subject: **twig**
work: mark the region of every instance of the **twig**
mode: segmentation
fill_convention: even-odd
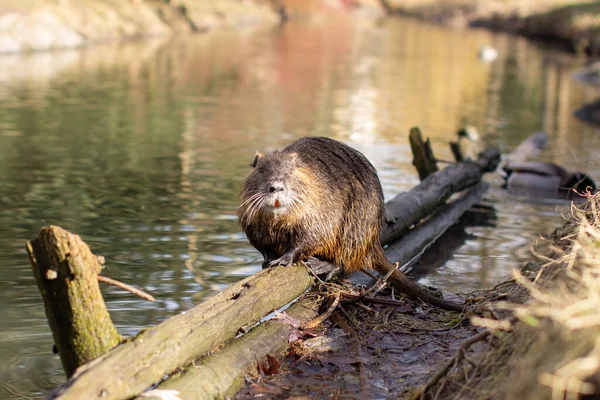
[[[451,368],[459,363],[463,358],[466,359],[466,350],[475,343],[485,340],[494,331],[489,328],[463,342],[452,357],[446,362],[440,371],[421,389],[411,397],[411,400],[425,400],[425,394],[447,374]],[[508,321],[513,324],[518,321],[516,317],[512,317]],[[469,363],[473,363],[469,359]]]
[[[357,330],[357,335],[358,333],[358,329],[359,325],[355,318],[351,315],[341,306],[340,305],[339,310],[347,319],[352,326]]]
[[[141,290],[121,282],[104,276],[98,275],[97,280],[101,282],[118,287],[124,290],[128,291],[137,296],[148,301],[154,302],[157,300],[153,296]]]
[[[389,283],[389,279],[393,272],[398,271],[400,266],[398,262],[396,262],[394,266],[394,268],[390,269],[383,278],[383,279],[379,287],[373,292],[372,291],[372,296],[374,296],[386,287]]]
[[[357,306],[368,312],[372,313],[376,312],[373,309],[361,303],[356,303],[356,307]]]
[[[357,337],[359,336],[357,331],[347,322],[342,317],[339,313],[334,313],[330,318],[330,319],[341,327],[344,331],[345,332],[352,337]]]
[[[355,295],[350,293],[344,292],[340,292],[342,296],[352,300],[352,304],[360,300],[367,301],[371,303],[395,306],[404,306],[407,304],[401,301],[389,299],[379,298],[370,297],[361,295]]]
[[[411,400],[423,400],[427,391],[433,387],[442,378],[446,375],[451,368],[459,362],[465,355],[465,351],[472,345],[487,338],[492,332],[488,328],[462,343],[454,355],[446,363],[442,368],[424,387],[411,397]]]
[[[353,303],[357,302],[371,294],[375,295],[388,285],[388,280],[394,271],[398,270],[400,264],[396,263],[394,268],[390,269],[385,276],[380,277],[372,286],[361,295],[354,298]]]
[[[304,325],[303,329],[311,329],[316,327],[320,325],[324,321],[331,316],[331,315],[339,305],[341,296],[339,293],[336,297],[325,313],[322,314],[315,318]]]

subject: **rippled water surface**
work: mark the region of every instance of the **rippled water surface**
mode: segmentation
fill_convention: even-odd
[[[261,259],[239,231],[235,215],[237,192],[254,151],[284,146],[296,137],[312,134],[338,138],[363,151],[379,170],[387,199],[418,184],[407,139],[408,127],[418,124],[431,139],[438,158],[451,159],[447,143],[465,119],[480,129],[486,142],[498,144],[507,152],[531,132],[544,128],[552,139],[544,157],[587,172],[600,181],[600,166],[597,158],[600,134],[597,128],[575,121],[571,111],[596,98],[598,92],[570,79],[582,62],[559,52],[544,50],[522,39],[475,30],[450,30],[407,20],[385,21],[334,21],[324,25],[288,25],[281,28],[251,31],[220,31],[163,42],[159,40],[56,53],[0,57],[0,309],[0,398],[19,399],[39,397],[64,379],[58,357],[51,354],[52,339],[23,245],[44,225],[57,224],[81,235],[94,251],[107,259],[105,275],[137,285],[156,295],[158,302],[150,304],[111,287],[102,288],[114,321],[126,336],[186,309],[237,280],[259,270]],[[465,292],[493,285],[529,257],[529,246],[561,223],[560,213],[568,211],[568,204],[543,204],[509,196],[499,188],[500,180],[492,177],[486,212],[473,213],[439,245],[432,247],[417,274],[430,273],[420,280],[453,292]],[[486,43],[501,52],[498,61],[487,65],[477,59],[477,49]]]

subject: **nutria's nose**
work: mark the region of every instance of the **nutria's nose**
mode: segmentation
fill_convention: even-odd
[[[269,192],[271,193],[280,192],[284,191],[284,186],[282,182],[274,182],[270,184],[269,188]]]

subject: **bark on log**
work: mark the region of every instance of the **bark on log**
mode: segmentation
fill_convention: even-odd
[[[98,275],[102,268],[98,259],[78,235],[74,235],[57,226],[48,226],[41,229],[38,237],[28,242],[26,246],[35,279],[43,299],[46,314],[63,367],[69,378],[78,367],[104,354],[117,345],[122,340],[111,320],[98,285]]]
[[[253,329],[248,333],[207,357],[189,366],[181,373],[176,374],[159,385],[157,389],[166,390],[178,390],[180,399],[191,400],[222,398],[233,395],[244,384],[244,376],[248,373],[257,371],[257,362],[263,363],[267,355],[277,358],[289,348],[290,335],[295,333],[296,329],[286,319],[281,320],[272,319]],[[300,324],[304,324],[317,316],[319,300],[314,296],[309,296],[301,299],[284,312]]]
[[[460,198],[439,208],[437,212],[419,225],[418,229],[413,230],[386,248],[386,257],[391,260],[394,260],[405,266],[404,271],[407,272],[410,268],[427,249],[432,244],[469,209],[473,206],[478,203],[483,195],[487,190],[489,186],[487,182],[480,181],[477,185],[472,188]]]
[[[175,316],[154,327],[147,329],[131,340],[127,341],[103,356],[79,368],[67,384],[51,395],[50,398],[71,399],[127,399],[135,396],[165,376],[205,354],[237,335],[241,327],[252,325],[265,315],[297,298],[310,286],[313,278],[303,266],[294,265],[289,267],[278,267],[263,270],[252,276],[232,285],[219,294],[197,306],[189,311]]]
[[[468,162],[453,164],[442,170],[428,176],[425,180],[408,192],[399,194],[386,204],[386,216],[387,222],[383,228],[381,240],[382,244],[391,243],[401,237],[406,231],[440,207],[452,194],[471,187],[480,181],[483,172],[494,171],[500,159],[500,151],[496,148],[491,148],[480,154],[477,162]]]

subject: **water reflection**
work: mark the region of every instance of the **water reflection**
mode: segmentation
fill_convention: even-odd
[[[381,23],[336,20],[326,25],[290,24],[281,28],[255,31],[220,31],[168,41],[158,40],[64,52],[0,58],[0,264],[4,271],[0,284],[0,306],[4,310],[0,338],[0,398],[38,397],[63,379],[58,358],[51,355],[52,340],[23,246],[44,224],[58,224],[81,235],[107,262],[106,275],[137,285],[157,296],[157,304],[146,303],[109,286],[103,289],[112,316],[120,331],[128,335],[190,307],[200,299],[259,269],[261,258],[241,234],[235,219],[238,188],[254,150],[284,146],[293,138],[309,134],[333,136],[361,149],[377,166],[387,198],[418,183],[406,137],[409,126],[418,124],[431,139],[439,158],[451,158],[447,143],[465,118],[484,132],[486,141],[510,150],[530,133],[543,128],[551,135],[550,150],[543,157],[600,178],[600,168],[593,149],[600,145],[599,129],[575,121],[570,112],[598,95],[595,91],[569,79],[578,61],[567,56],[540,49],[523,40],[482,31],[450,30],[403,19]],[[493,179],[486,201],[496,212],[495,224],[465,226],[462,243],[438,247],[440,252],[457,249],[442,266],[420,280],[453,291],[465,291],[491,285],[528,257],[528,246],[540,233],[548,234],[560,221],[561,206],[523,202],[507,195]],[[477,59],[477,50],[483,43],[496,47],[501,55],[496,63],[484,64]]]

